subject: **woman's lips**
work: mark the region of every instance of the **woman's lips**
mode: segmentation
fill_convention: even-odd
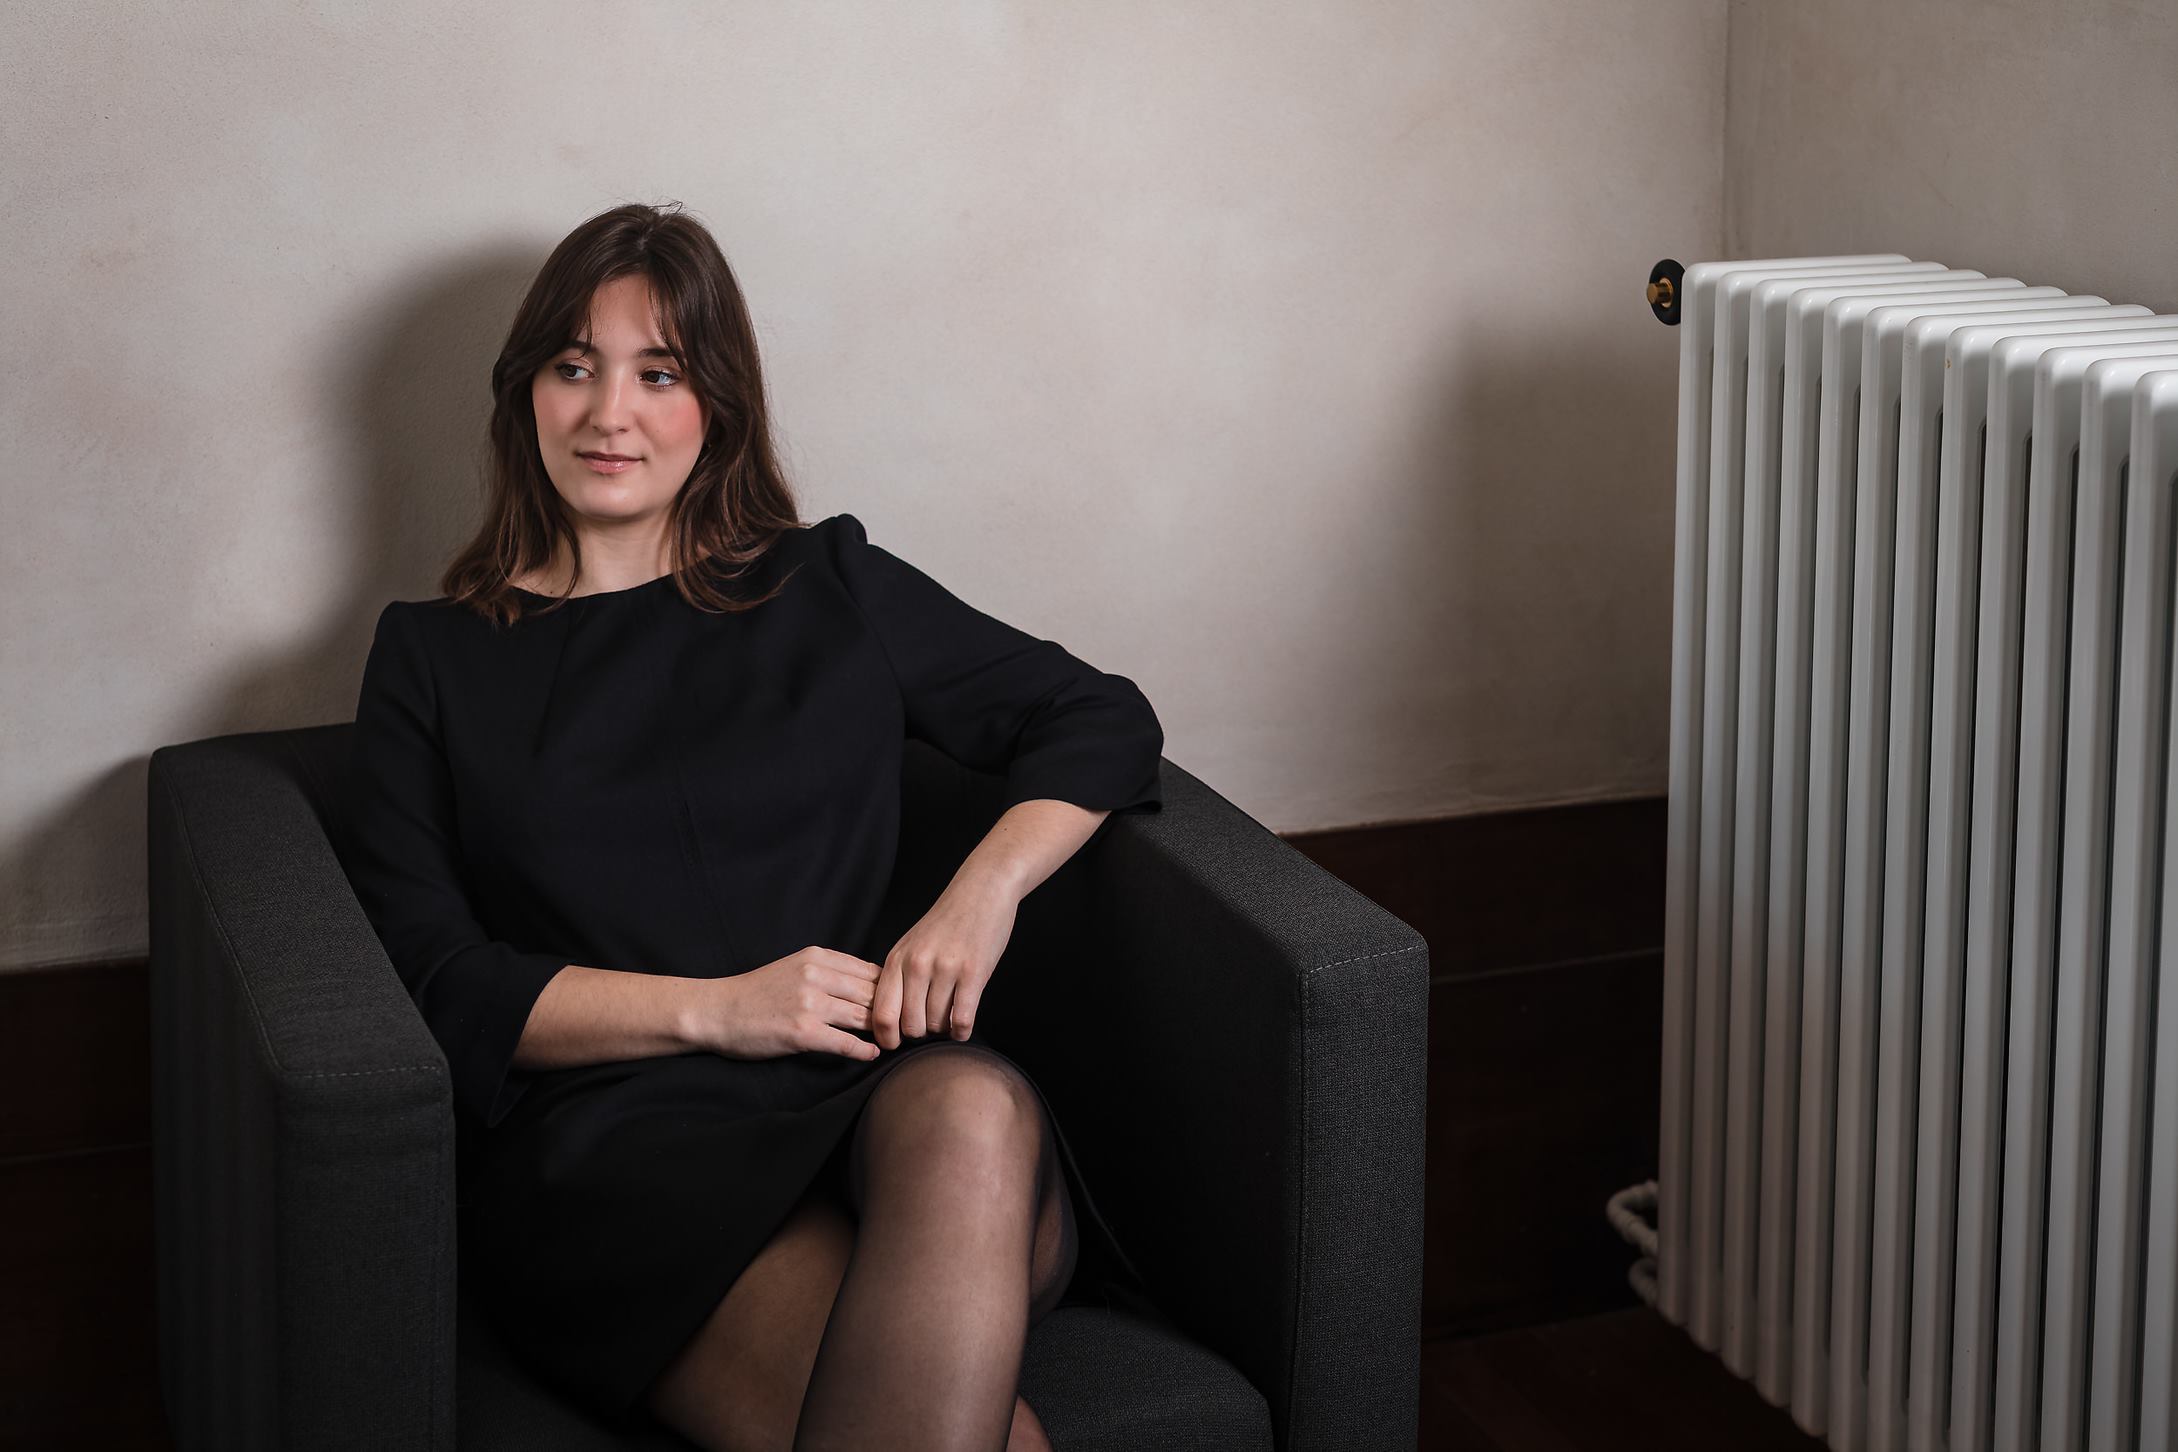
[[[603,474],[618,474],[635,466],[641,460],[629,458],[605,458],[585,454],[577,456],[593,471]]]

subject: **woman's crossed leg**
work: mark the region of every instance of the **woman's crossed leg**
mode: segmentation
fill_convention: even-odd
[[[650,1410],[693,1442],[717,1452],[811,1452],[829,1446],[941,1447],[1043,1452],[1050,1447],[1033,1412],[1015,1391],[1026,1328],[1048,1313],[1072,1276],[1078,1248],[1072,1206],[1034,1091],[1007,1062],[970,1046],[933,1046],[888,1072],[866,1102],[849,1142],[650,1391]]]

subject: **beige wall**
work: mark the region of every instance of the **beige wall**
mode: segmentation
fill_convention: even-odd
[[[587,5],[541,0],[490,22],[448,4],[133,7],[47,3],[0,13],[4,338],[0,471],[0,968],[144,952],[144,763],[160,743],[350,718],[370,625],[384,599],[424,597],[470,519],[487,370],[521,290],[555,239],[616,201],[680,199],[717,231],[755,308],[789,458],[811,519],[844,510],[970,601],[1141,683],[1166,723],[1169,754],[1277,830],[1661,792],[1666,777],[1674,343],[1638,298],[1655,258],[1716,256],[1722,233],[1723,0],[1294,4]]]
[[[1730,11],[1726,135],[1726,255],[1749,257],[1884,251],[2178,312],[2178,7],[2165,0],[1819,0],[1733,0]]]

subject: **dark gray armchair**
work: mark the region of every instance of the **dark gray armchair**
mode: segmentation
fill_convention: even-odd
[[[1414,930],[1323,871],[1184,770],[1164,763],[1162,812],[1118,816],[1024,902],[1007,955],[984,1002],[979,1029],[1025,1066],[1050,1097],[1102,1208],[1147,1278],[1161,1318],[1102,1306],[1066,1306],[1032,1329],[1020,1386],[1062,1452],[1238,1449],[1379,1452],[1415,1446],[1419,1388],[1427,952]],[[662,1425],[632,1435],[604,1427],[523,1373],[458,1288],[453,1117],[445,1062],[352,894],[334,846],[349,723],[214,738],[155,751],[147,783],[159,1319],[164,1404],[183,1451],[689,1448]],[[1000,783],[909,742],[900,871],[885,920],[904,931],[997,814]]]

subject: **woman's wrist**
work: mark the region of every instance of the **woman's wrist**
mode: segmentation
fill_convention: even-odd
[[[697,1050],[716,1051],[717,1026],[722,1014],[731,1011],[722,1006],[737,992],[736,977],[728,976],[717,978],[677,978],[670,981],[676,986],[672,995],[671,1032],[682,1051]]]
[[[995,858],[980,861],[970,858],[956,873],[947,890],[988,898],[1001,898],[1017,907],[1025,895],[1022,883],[1022,875],[1017,864]]]

